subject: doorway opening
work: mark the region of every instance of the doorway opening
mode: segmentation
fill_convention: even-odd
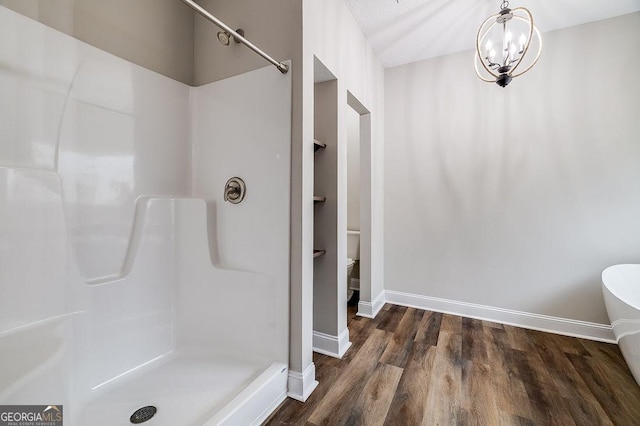
[[[358,240],[358,261],[354,263],[354,270],[349,281],[349,288],[357,290],[358,316],[373,317],[373,310],[371,284],[371,213],[372,205],[371,200],[372,164],[371,141],[371,113],[351,92],[347,90],[347,118],[348,122],[347,153],[348,168],[347,173],[347,243],[351,240],[351,246],[346,249],[353,249],[356,237],[355,232],[348,231],[359,231]]]

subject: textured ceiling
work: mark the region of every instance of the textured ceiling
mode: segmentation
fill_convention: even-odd
[[[487,17],[499,12],[501,0],[344,0],[384,67],[391,67],[447,54],[473,49],[478,28]],[[530,10],[540,31],[545,32],[630,13],[640,10],[640,0],[514,0],[509,3],[511,8],[522,6]]]

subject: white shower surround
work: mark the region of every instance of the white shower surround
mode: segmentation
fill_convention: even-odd
[[[158,405],[154,424],[250,423],[263,420],[285,396],[288,358],[288,261],[289,249],[290,79],[269,67],[195,89],[132,64],[0,7],[0,112],[4,118],[0,127],[0,360],[0,404],[64,404],[66,424],[124,424],[135,409],[145,405]],[[241,205],[222,202],[223,182],[234,174],[247,182],[247,196]]]

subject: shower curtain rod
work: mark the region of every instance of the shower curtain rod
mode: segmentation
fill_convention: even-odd
[[[278,68],[283,74],[287,73],[289,69],[288,65],[277,61],[256,46],[244,37],[228,26],[192,0],[180,0],[211,22],[223,30],[227,32],[237,40]]]

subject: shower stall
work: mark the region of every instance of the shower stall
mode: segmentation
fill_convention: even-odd
[[[199,87],[189,87],[100,50],[0,6],[0,238],[0,405],[55,405],[63,409],[65,425],[114,425],[145,421],[150,425],[260,424],[286,396],[289,307],[289,223],[291,92],[290,75],[268,67]],[[225,183],[232,177],[239,177],[247,188],[241,203],[225,202]]]

